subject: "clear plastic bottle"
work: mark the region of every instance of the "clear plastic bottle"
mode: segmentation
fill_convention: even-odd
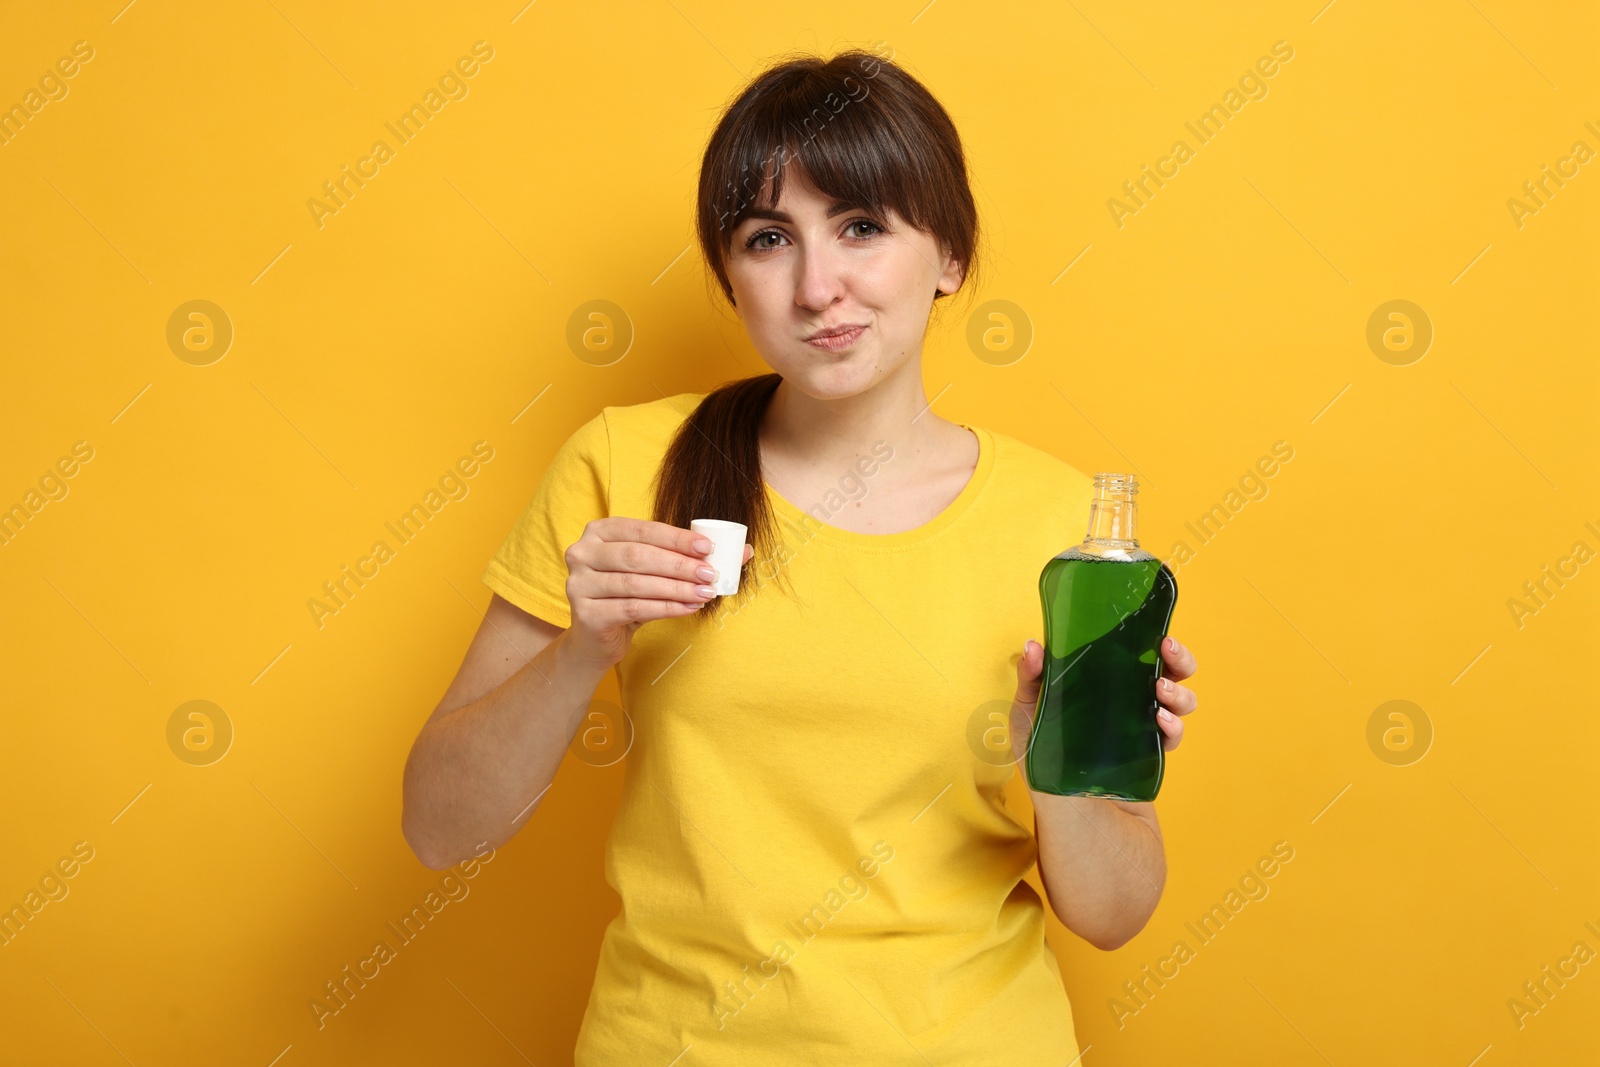
[[[1044,565],[1039,586],[1044,617],[1045,651],[1040,695],[1024,764],[1030,788],[1051,794],[1100,796],[1132,801],[1152,801],[1159,791],[1164,769],[1163,737],[1155,718],[1158,707],[1155,687],[1161,671],[1160,649],[1178,596],[1175,577],[1159,559],[1139,547],[1136,531],[1136,480],[1132,475],[1096,473],[1087,536],[1081,545],[1065,550]]]

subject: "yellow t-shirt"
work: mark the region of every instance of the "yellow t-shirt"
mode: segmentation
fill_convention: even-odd
[[[635,739],[625,761],[622,803],[606,846],[605,875],[623,902],[607,929],[575,1052],[577,1067],[673,1063],[680,1067],[744,1067],[761,1062],[1064,1067],[1078,1056],[1071,1010],[1045,931],[1044,902],[1023,879],[1038,858],[1033,830],[1007,809],[1002,791],[1017,767],[993,748],[1015,692],[1015,664],[1027,638],[1043,639],[1038,579],[1045,562],[1085,536],[1092,479],[1041,450],[976,426],[981,454],[970,482],[944,512],[920,528],[881,536],[828,525],[895,455],[887,442],[822,501],[800,507],[766,487],[784,533],[793,600],[769,581],[739,612],[699,631],[690,618],[651,621],[639,628],[617,671]],[[686,393],[655,402],[606,408],[566,440],[482,580],[505,599],[556,625],[570,626],[564,554],[590,519],[610,515],[651,518],[650,483],[673,432],[706,394]],[[755,559],[742,580],[770,577],[772,561]]]

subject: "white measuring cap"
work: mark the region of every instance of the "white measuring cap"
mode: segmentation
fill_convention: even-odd
[[[717,576],[711,584],[718,596],[733,595],[738,592],[748,528],[745,524],[725,520],[707,519],[695,519],[690,522],[690,530],[707,538],[714,544],[706,563],[715,570]]]

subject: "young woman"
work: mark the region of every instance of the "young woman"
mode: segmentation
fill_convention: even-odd
[[[699,184],[698,235],[705,259],[773,373],[638,405],[606,407],[567,438],[483,578],[496,595],[456,677],[414,744],[405,774],[403,832],[423,863],[439,869],[508,839],[538,810],[605,674],[616,669],[631,729],[620,811],[607,843],[605,871],[623,906],[607,930],[575,1054],[577,1065],[809,1063],[1069,1065],[1080,1053],[1038,894],[1022,879],[1037,861],[1050,905],[1065,926],[1101,949],[1115,949],[1144,927],[1166,881],[1162,836],[1151,804],[1034,793],[1032,829],[1007,809],[1003,791],[1025,746],[1043,658],[1037,583],[1042,564],[1084,535],[1091,480],[1064,462],[996,431],[947,421],[933,412],[922,382],[921,349],[932,306],[972,279],[978,226],[960,141],[948,115],[924,87],[892,63],[854,52],[782,63],[757,77],[727,109],[706,147]],[[750,528],[739,594],[712,600],[706,542],[687,528],[696,517],[738,520]],[[1177,745],[1196,695],[1168,681],[1159,691],[1164,747]],[[1000,710],[1022,725],[1000,759],[977,740]],[[1161,649],[1168,680],[1193,674],[1193,656],[1173,640]]]

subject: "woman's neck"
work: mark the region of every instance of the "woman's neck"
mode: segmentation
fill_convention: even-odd
[[[836,466],[849,463],[854,457],[871,452],[875,442],[887,442],[900,454],[908,457],[936,453],[949,438],[946,433],[952,426],[932,412],[922,384],[919,359],[907,360],[896,375],[881,381],[865,392],[837,399],[819,399],[808,396],[785,380],[777,387],[763,419],[760,436],[763,453],[787,463],[805,466]]]
[[[762,478],[789,502],[820,518],[811,502],[825,505],[828,523],[859,533],[888,534],[919,528],[944,511],[974,476],[982,450],[975,434],[932,413],[917,377],[913,387],[876,396],[864,393],[838,400],[814,400],[783,382],[774,394],[761,430]]]

